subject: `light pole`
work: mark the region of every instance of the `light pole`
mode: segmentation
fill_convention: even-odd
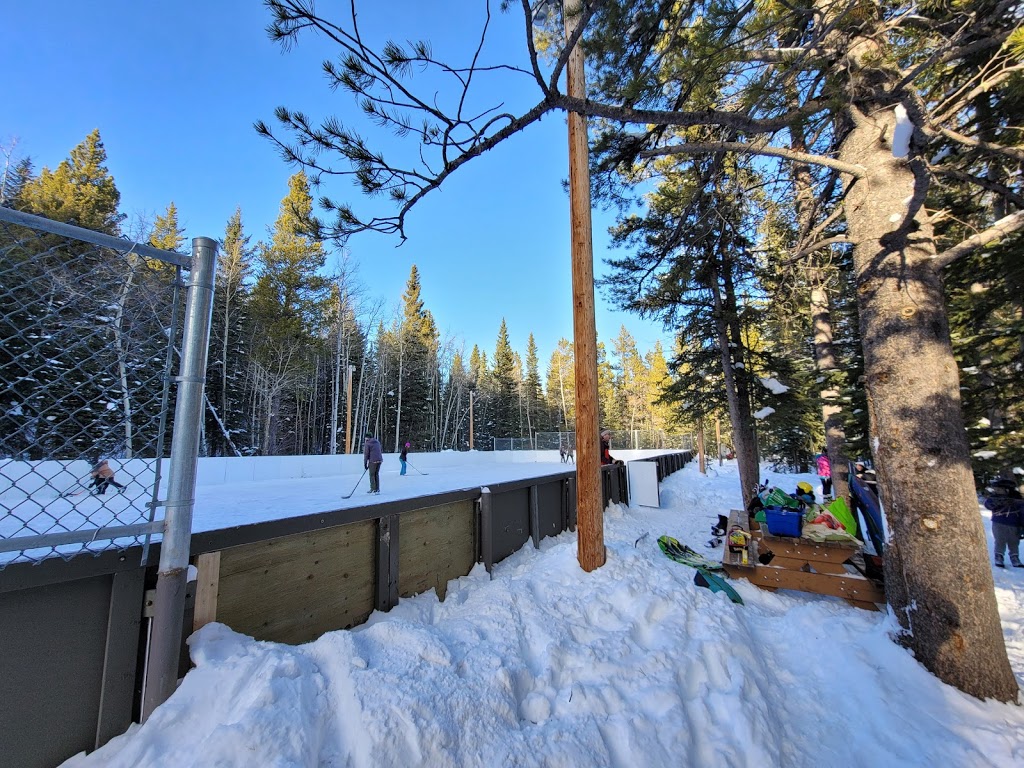
[[[469,449],[474,450],[474,391],[470,390],[469,397]]]
[[[352,382],[352,378],[355,366],[350,364],[347,366],[346,385],[346,405],[347,409],[346,420],[346,433],[345,454],[351,454],[351,423],[352,405],[351,400]]]

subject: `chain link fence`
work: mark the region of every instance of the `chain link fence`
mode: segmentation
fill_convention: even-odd
[[[624,430],[613,430],[610,442],[613,448],[624,449],[646,449],[693,450],[693,435],[670,435],[662,431]],[[576,432],[538,432],[531,438],[493,438],[493,451],[517,450],[569,450],[575,453],[576,447]]]
[[[0,207],[0,405],[0,568],[13,561],[38,561],[55,555],[68,558],[86,551],[148,543],[148,536],[161,529],[155,520],[165,445],[169,445],[173,394],[169,387],[183,309],[182,268],[190,265],[190,258]]]

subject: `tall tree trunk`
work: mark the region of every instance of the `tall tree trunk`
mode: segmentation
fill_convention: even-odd
[[[131,392],[129,386],[127,366],[127,351],[124,343],[122,327],[126,302],[135,276],[135,259],[129,259],[129,272],[118,298],[117,307],[114,322],[112,326],[117,356],[124,422],[124,434],[125,444],[123,452],[124,458],[129,459],[133,458],[133,436]],[[169,343],[173,343],[173,339],[168,339]]]
[[[845,454],[845,430],[842,418],[842,408],[839,391],[829,385],[820,391],[821,407],[825,433],[826,447],[825,451],[830,463],[834,498],[849,498],[848,460]],[[814,338],[814,355],[816,367],[825,380],[838,369],[833,346],[833,337],[828,295],[819,271],[813,270],[810,307]]]
[[[732,427],[734,448],[737,459],[744,509],[756,493],[760,475],[753,438],[749,401],[744,405],[741,401],[737,380],[734,357],[730,343],[727,318],[721,295],[720,280],[716,265],[713,270],[712,290],[714,305],[714,316],[721,356],[721,360]],[[721,446],[718,451],[721,457]]]
[[[952,353],[941,281],[931,263],[935,253],[931,223],[923,207],[929,176],[923,161],[894,159],[885,139],[894,133],[894,111],[876,106],[866,114],[851,106],[854,127],[841,144],[840,159],[865,167],[867,176],[849,184],[845,209],[849,230],[856,244],[854,256],[868,400],[873,428],[871,446],[891,537],[886,558],[887,596],[904,631],[904,640],[918,660],[942,680],[976,697],[1017,700],[1018,688],[1006,654],[971,469],[969,450],[960,407],[958,369]]]
[[[730,353],[734,363],[734,369],[740,371],[735,377],[735,383],[739,410],[748,441],[744,449],[748,452],[745,461],[748,472],[754,475],[743,495],[745,505],[753,498],[760,483],[760,462],[755,421],[751,413],[750,376],[746,368],[747,358],[747,345],[741,325],[738,300],[736,296],[732,258],[727,254],[723,261],[724,268],[722,278],[725,303],[725,313],[730,331]],[[742,465],[740,469],[741,478],[745,477]],[[737,447],[737,456],[739,460],[739,451]]]
[[[849,501],[848,460],[845,449],[846,437],[842,414],[843,410],[839,393],[833,386],[826,386],[819,393],[825,437],[825,452],[830,462],[834,498],[844,497]],[[838,370],[833,344],[833,330],[831,321],[829,299],[823,272],[818,266],[809,269],[809,281],[811,285],[810,309],[814,341],[813,345],[815,365],[826,381]],[[814,182],[810,167],[805,163],[795,163],[794,168],[794,180],[796,191],[796,205],[799,228],[798,244],[804,246],[815,222],[815,205]],[[796,125],[791,128],[791,145],[795,151],[806,153],[808,149],[803,126]]]

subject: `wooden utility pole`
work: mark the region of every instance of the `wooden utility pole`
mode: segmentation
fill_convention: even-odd
[[[588,139],[586,116],[570,112],[568,119],[570,200],[571,204],[571,246],[576,397],[577,506],[578,560],[585,571],[590,572],[604,564],[606,555],[603,537],[603,514],[599,436],[597,353]],[[567,95],[579,99],[586,99],[584,56],[581,45],[577,43],[570,53],[567,65]],[[564,0],[563,10],[566,38],[571,38],[580,21],[581,0]]]
[[[352,435],[351,430],[352,399],[351,400],[352,378],[355,366],[351,364],[347,366],[346,391],[346,403],[347,407],[346,424],[346,433],[345,454],[351,454],[351,439]]]

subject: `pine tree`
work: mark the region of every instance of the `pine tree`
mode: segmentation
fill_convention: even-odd
[[[149,244],[160,249],[175,252],[181,252],[185,241],[184,229],[179,226],[177,209],[175,203],[171,200],[164,215],[156,217],[152,231],[149,237]]]
[[[120,194],[106,166],[107,154],[98,129],[90,133],[85,140],[71,151],[69,158],[61,162],[53,172],[45,166],[38,176],[24,185],[21,196],[23,209],[44,217],[109,234],[118,234],[120,222],[125,218],[118,211]]]
[[[260,269],[249,304],[255,335],[252,363],[255,367],[252,385],[262,401],[262,452],[271,455],[288,450],[297,438],[295,423],[298,389],[310,384],[310,373],[316,369],[316,361],[328,316],[329,285],[320,272],[324,266],[326,255],[323,244],[308,234],[312,212],[312,200],[306,175],[301,171],[289,178],[289,193],[284,199],[269,243],[260,247]]]
[[[245,233],[241,209],[237,208],[227,223],[218,258],[210,341],[209,364],[207,370],[207,396],[216,408],[216,416],[208,410],[205,434],[210,455],[231,455],[244,452],[250,447],[253,426],[250,422],[244,391],[244,372],[249,368],[250,346],[248,340],[246,307],[255,251],[250,245],[251,236]]]
[[[519,434],[518,406],[515,383],[513,352],[509,342],[506,322],[503,317],[498,333],[491,376],[493,383],[493,404],[492,411],[493,429],[492,436],[497,437],[513,437]]]
[[[0,207],[20,208],[22,192],[25,186],[34,176],[31,159],[27,157],[18,159],[15,154],[16,142],[12,142],[9,146],[0,147],[0,151],[3,155],[3,166],[0,172]]]
[[[541,386],[537,348],[534,336],[531,332],[528,337],[526,361],[526,368],[523,387],[527,419],[530,435],[547,429],[548,425],[544,415],[545,410]]]
[[[551,356],[548,365],[546,389],[549,410],[553,414],[552,423],[561,431],[572,431],[575,427],[575,378],[573,345],[567,339],[561,338]]]
[[[425,309],[421,294],[420,274],[416,265],[412,265],[402,300],[402,313],[398,333],[398,345],[401,357],[401,375],[398,385],[399,422],[393,436],[396,452],[401,442],[411,441],[421,446],[435,447],[432,426],[440,395],[437,374],[438,333],[431,313]]]

